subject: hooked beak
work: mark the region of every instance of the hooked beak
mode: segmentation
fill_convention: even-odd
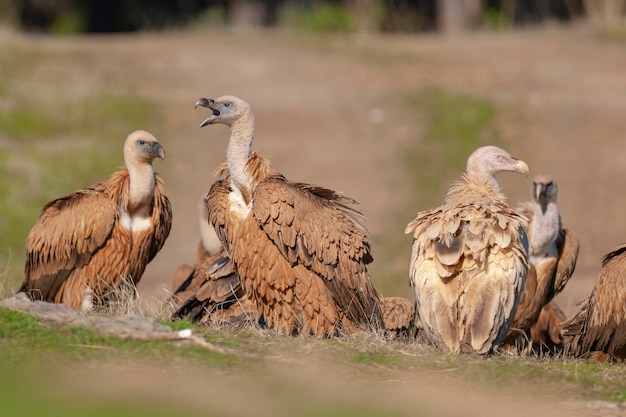
[[[164,160],[165,156],[165,151],[162,145],[161,146],[158,142],[154,142],[156,143],[153,143],[153,151],[154,155],[158,157],[163,160]]]
[[[220,114],[220,112],[212,107],[214,104],[214,99],[201,98],[195,103],[194,110],[198,107],[204,107],[208,108],[212,110],[212,114],[208,118],[201,122],[200,127],[203,127],[214,122]]]
[[[535,197],[537,201],[541,201],[540,200],[542,196],[545,197],[546,193],[546,189],[545,184],[539,183],[541,184],[536,184],[535,182]]]
[[[516,159],[513,165],[513,171],[528,176],[529,172],[529,168],[527,164],[524,161]]]

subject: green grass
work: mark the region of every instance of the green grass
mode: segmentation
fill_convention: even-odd
[[[288,338],[257,331],[197,328],[187,321],[177,322],[162,321],[176,329],[193,327],[194,331],[217,345],[230,347],[239,352],[234,355],[224,355],[191,345],[179,345],[169,342],[137,342],[99,334],[87,329],[47,324],[25,314],[0,307],[0,388],[4,409],[10,409],[21,415],[47,410],[75,409],[82,415],[100,415],[105,410],[122,413],[142,410],[157,411],[141,401],[129,404],[109,403],[102,401],[75,401],[68,395],[51,395],[49,390],[32,390],[32,383],[43,383],[33,379],[31,372],[46,369],[44,375],[63,374],[65,366],[88,369],[99,363],[118,363],[123,369],[138,363],[146,367],[176,369],[184,375],[198,373],[206,384],[213,384],[217,375],[224,385],[241,381],[263,381],[260,387],[245,389],[261,390],[275,401],[284,401],[285,394],[301,400],[279,405],[277,415],[298,414],[312,416],[357,415],[369,416],[390,415],[412,415],[405,409],[395,409],[383,401],[389,388],[383,381],[402,381],[406,384],[430,375],[445,375],[467,384],[500,392],[504,395],[527,395],[539,398],[548,396],[560,399],[623,401],[626,394],[626,372],[621,365],[587,363],[564,358],[541,359],[495,356],[489,358],[451,355],[417,343],[385,342],[374,336],[363,335],[355,338],[326,340],[307,337]],[[341,394],[328,394],[327,401],[317,402],[319,381],[313,384],[296,376],[315,368],[325,376],[314,377],[330,383],[341,383],[342,375],[349,375],[355,385]],[[180,409],[158,408],[163,416],[180,415]],[[376,392],[365,400],[361,391],[366,385]],[[336,375],[332,376],[323,372],[326,368]]]

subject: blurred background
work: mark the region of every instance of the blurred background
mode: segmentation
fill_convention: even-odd
[[[411,238],[403,234],[404,226],[420,211],[440,204],[449,186],[464,170],[466,158],[476,147],[489,143],[502,146],[531,165],[531,178],[502,174],[500,180],[512,206],[528,199],[533,173],[551,173],[560,184],[560,205],[565,224],[580,234],[581,250],[577,271],[560,300],[568,315],[575,311],[577,302],[589,293],[603,254],[623,240],[626,230],[623,214],[622,180],[626,169],[622,149],[623,115],[626,108],[625,0],[267,0],[91,0],[0,0],[0,264],[5,292],[10,295],[22,280],[25,239],[42,206],[49,200],[108,177],[122,162],[122,143],[130,130],[149,129],[166,146],[167,159],[154,164],[163,177],[174,208],[174,228],[163,250],[150,265],[138,287],[143,296],[165,298],[178,265],[193,262],[198,238],[197,202],[213,181],[212,170],[224,159],[228,133],[224,126],[197,128],[205,114],[192,108],[198,97],[237,94],[251,103],[257,114],[257,138],[254,145],[289,178],[333,188],[355,198],[368,219],[374,257],[370,273],[382,294],[414,297],[407,283]]]

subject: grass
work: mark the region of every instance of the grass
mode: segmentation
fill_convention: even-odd
[[[110,389],[103,376],[86,387],[70,389],[72,379],[82,374],[100,373],[99,363],[120,372],[138,367],[148,374],[150,369],[162,370],[174,381],[181,376],[189,383],[227,392],[219,395],[248,395],[255,399],[260,395],[269,403],[257,410],[262,416],[264,407],[269,407],[274,415],[347,416],[414,415],[417,409],[384,400],[397,388],[405,385],[409,391],[418,388],[420,381],[451,377],[478,390],[494,391],[503,396],[524,394],[536,399],[557,397],[561,400],[592,400],[623,401],[626,391],[626,372],[621,365],[587,363],[565,358],[541,359],[497,356],[483,357],[450,355],[414,342],[390,342],[369,334],[361,334],[350,338],[326,340],[307,337],[277,337],[267,331],[196,327],[187,321],[177,322],[160,320],[175,329],[191,327],[211,343],[235,349],[239,354],[224,355],[195,346],[162,341],[138,342],[100,334],[88,329],[47,324],[25,314],[0,307],[0,344],[3,354],[0,358],[0,384],[4,409],[15,411],[10,415],[28,415],[45,411],[50,414],[70,408],[69,415],[99,416],[106,410],[123,416],[133,412],[149,412],[159,416],[197,414],[195,404],[165,401],[167,397],[184,395],[165,383],[174,392],[160,399],[145,392],[129,401],[104,402],[103,398]],[[41,375],[57,375],[62,382],[45,379]],[[425,407],[425,403],[413,401],[412,407]],[[244,415],[235,408],[228,415]],[[170,405],[154,408],[155,402]],[[113,382],[126,387],[128,381]],[[123,389],[139,390],[141,385]]]

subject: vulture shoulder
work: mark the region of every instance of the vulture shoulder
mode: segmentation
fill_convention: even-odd
[[[26,245],[26,254],[25,279],[19,291],[28,291],[33,298],[52,301],[65,280],[73,270],[87,264],[95,253],[106,244],[118,219],[117,204],[105,190],[102,182],[94,186],[76,191],[47,203],[42,210],[27,238]]]

